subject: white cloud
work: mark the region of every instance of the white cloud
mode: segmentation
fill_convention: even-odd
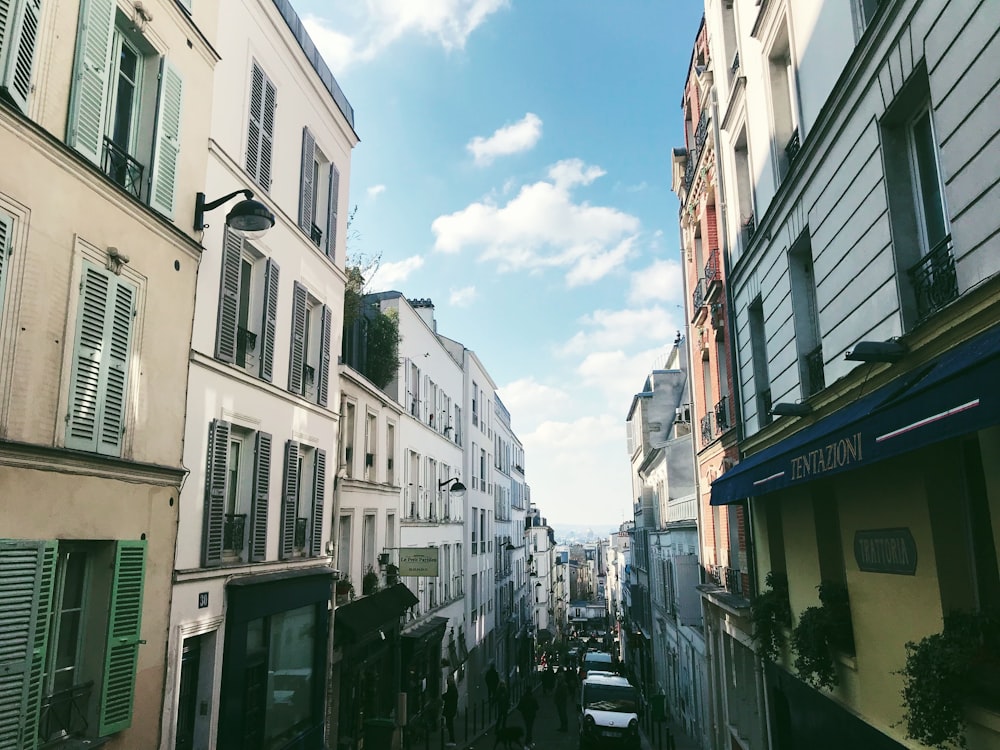
[[[679,310],[676,315],[661,306],[616,310],[596,310],[580,319],[581,329],[559,349],[559,353],[566,355],[575,355],[637,345],[642,346],[657,345],[661,342],[673,342],[678,329],[683,327],[683,321]]]
[[[547,173],[551,181],[543,180],[524,186],[504,206],[490,197],[474,203],[452,214],[439,216],[432,224],[436,252],[457,253],[467,248],[480,249],[482,259],[495,261],[502,271],[528,270],[535,271],[547,268],[568,268],[567,281],[573,284],[590,283],[602,277],[620,264],[629,251],[628,238],[639,231],[639,218],[614,208],[574,202],[570,191],[572,187],[589,184],[605,173],[600,167],[586,165],[578,158],[554,164]]]
[[[370,61],[395,42],[410,34],[434,40],[445,50],[463,49],[469,35],[491,15],[509,5],[509,0],[366,0],[362,3],[341,4],[350,9],[342,13],[339,8],[335,28],[331,20],[315,14],[308,14],[303,17],[303,23],[321,53],[336,75],[354,63]]]
[[[539,382],[532,377],[526,377],[512,382],[498,389],[503,401],[510,411],[513,419],[518,420],[530,420],[529,429],[534,429],[534,424],[539,421],[565,415],[567,408],[572,405],[572,400],[568,392]]]
[[[376,198],[386,190],[386,186],[383,184],[378,184],[369,187],[366,192],[369,199],[373,200]]]
[[[460,289],[450,291],[449,302],[452,305],[458,307],[467,307],[476,297],[476,290],[475,286],[467,286]]]
[[[651,301],[661,301],[665,299],[677,299],[683,292],[683,284],[682,271],[679,261],[671,259],[662,259],[654,262],[649,266],[631,274],[629,294],[630,301],[635,304]]]
[[[372,291],[385,291],[391,289],[400,282],[406,281],[412,273],[424,265],[424,260],[422,256],[412,256],[401,261],[382,263],[368,281]]]
[[[535,146],[542,134],[542,120],[536,115],[529,112],[518,122],[499,128],[489,137],[476,136],[466,146],[467,150],[471,152],[477,165],[484,166],[491,164],[496,157],[514,154],[529,150]]]
[[[577,369],[581,383],[598,392],[606,403],[618,405],[622,421],[634,395],[641,390],[646,377],[657,363],[661,364],[664,356],[672,349],[674,337],[672,336],[660,346],[629,354],[619,350],[590,353],[580,364]]]

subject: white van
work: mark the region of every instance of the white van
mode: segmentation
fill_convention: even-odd
[[[640,693],[625,677],[594,671],[581,684],[580,750],[595,748],[626,748],[630,750],[639,750],[641,745],[639,731]]]

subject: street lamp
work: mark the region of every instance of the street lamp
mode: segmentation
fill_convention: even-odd
[[[467,489],[464,484],[462,484],[459,478],[455,477],[439,482],[439,489],[443,489],[449,485],[451,485],[448,489],[449,492],[457,497],[463,497]]]
[[[206,195],[201,192],[197,192],[194,222],[194,231],[202,231],[208,226],[204,220],[204,214],[219,207],[241,193],[245,199],[236,204],[226,216],[226,226],[248,238],[256,238],[275,225],[275,215],[262,203],[255,200],[253,192],[247,189],[240,189],[211,202],[206,202]]]

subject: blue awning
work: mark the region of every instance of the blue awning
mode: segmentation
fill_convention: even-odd
[[[889,458],[1000,423],[1000,326],[997,326],[831,414],[778,443],[752,455],[716,479],[711,488],[711,505],[723,505],[870,465]]]

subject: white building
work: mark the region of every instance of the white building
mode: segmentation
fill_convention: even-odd
[[[536,647],[542,647],[549,643],[560,635],[559,624],[550,611],[550,591],[552,587],[552,581],[558,574],[559,570],[566,568],[564,560],[556,552],[553,532],[537,506],[531,505],[526,513],[526,537],[529,573],[528,584],[528,597],[531,610],[531,625],[535,640]],[[568,603],[568,580],[566,586]]]

